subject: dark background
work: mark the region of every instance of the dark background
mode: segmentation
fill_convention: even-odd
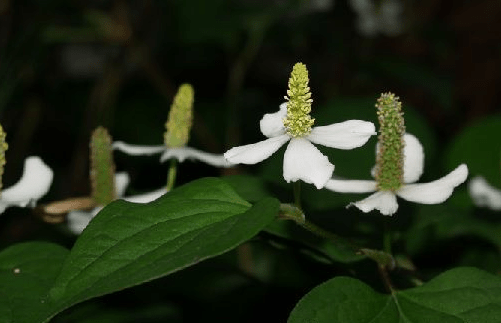
[[[195,117],[190,146],[209,152],[221,153],[234,146],[263,140],[257,125],[263,114],[276,111],[286,92],[288,78],[293,65],[300,60],[308,66],[314,102],[312,111],[325,111],[335,103],[340,115],[350,115],[351,106],[340,103],[359,98],[369,102],[363,108],[373,114],[373,104],[381,92],[392,91],[401,97],[405,112],[408,105],[426,127],[436,146],[424,148],[440,152],[468,125],[498,112],[501,100],[501,0],[442,1],[438,0],[403,1],[402,33],[393,37],[380,33],[372,37],[363,36],[356,27],[357,14],[347,1],[337,0],[321,6],[314,2],[287,0],[146,0],[142,1],[72,0],[2,0],[0,4],[0,121],[7,134],[8,149],[2,187],[8,187],[20,177],[24,158],[36,154],[54,169],[55,177],[50,191],[42,202],[89,194],[88,167],[88,141],[92,129],[100,125],[107,127],[114,139],[139,144],[163,144],[164,126],[172,99],[180,83],[189,82],[195,87]],[[40,238],[71,244],[73,239],[35,217],[28,209],[9,208],[0,219],[0,241],[2,246],[25,240]],[[158,163],[157,157],[129,157],[115,152],[117,170],[129,172],[132,180],[129,193],[146,191],[164,184],[168,167]],[[183,183],[202,176],[214,176],[244,171],[257,172],[254,168],[221,171],[200,163],[187,163],[180,166],[178,183]],[[440,173],[444,176],[442,164],[430,170],[430,178]],[[441,154],[427,157],[427,162],[440,160]]]

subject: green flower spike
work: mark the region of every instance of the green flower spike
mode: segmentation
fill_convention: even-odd
[[[92,197],[98,205],[106,205],[113,201],[116,197],[115,184],[114,178],[115,170],[112,153],[112,139],[108,132],[105,128],[100,126],[94,130],[91,137],[90,150],[90,164],[91,162],[90,174],[92,190]]]
[[[6,163],[5,155],[5,151],[8,149],[8,145],[5,140],[6,138],[6,134],[3,130],[2,126],[0,124],[0,191],[1,193],[2,185],[2,178],[4,171],[4,166]]]
[[[378,139],[379,145],[376,160],[376,169],[375,176],[378,190],[395,192],[402,186],[403,180],[403,155],[404,143],[403,136],[405,133],[405,128],[403,114],[401,110],[401,103],[398,97],[391,93],[383,93],[376,103],[378,119],[380,124],[380,133]]]
[[[288,90],[285,99],[288,100],[287,107],[287,116],[283,119],[283,123],[286,130],[287,134],[294,138],[299,137],[303,137],[311,133],[312,127],[314,123],[314,119],[310,115],[312,102],[310,89],[308,86],[309,79],[306,67],[303,63],[296,63],[293,68],[288,84],[289,89]]]
[[[171,107],[166,125],[167,132],[165,132],[164,139],[165,145],[169,148],[185,147],[189,139],[189,133],[192,125],[193,111],[192,113],[194,98],[194,92],[193,87],[189,84],[182,84],[179,88]]]

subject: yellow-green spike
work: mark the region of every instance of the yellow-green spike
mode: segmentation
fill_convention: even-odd
[[[286,128],[287,134],[293,137],[302,137],[307,135],[311,132],[314,120],[310,115],[312,102],[310,89],[308,86],[309,79],[306,67],[303,63],[296,63],[293,68],[288,84],[289,90],[288,88],[286,99],[288,100],[287,107],[287,116],[283,120],[284,127]]]
[[[2,179],[4,171],[4,167],[6,163],[5,152],[8,148],[8,144],[6,142],[6,134],[3,130],[2,126],[0,124],[0,191],[1,193],[2,185]]]
[[[105,128],[100,126],[94,130],[91,137],[90,148],[90,175],[92,190],[92,197],[98,205],[106,205],[116,198],[116,194],[114,177],[115,173],[115,167],[112,154],[112,139],[108,132]]]
[[[189,133],[191,129],[193,116],[193,112],[194,92],[193,87],[189,84],[181,84],[171,106],[168,119],[166,123],[166,131],[164,137],[164,142],[167,147],[174,148],[186,146],[189,139]]]
[[[403,136],[405,133],[405,128],[401,101],[392,93],[383,93],[377,101],[376,105],[378,118],[380,125],[380,133],[378,137],[379,146],[376,159],[376,172],[375,177],[377,184],[379,190],[394,191],[398,190],[401,186],[403,182],[403,156],[404,143]]]

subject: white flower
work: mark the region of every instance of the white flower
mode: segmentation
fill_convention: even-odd
[[[324,188],[337,192],[352,193],[358,193],[377,192],[362,200],[351,204],[355,206],[366,213],[377,208],[384,215],[392,215],[397,211],[398,207],[396,196],[398,196],[409,201],[425,204],[436,204],[444,202],[452,193],[454,188],[462,183],[466,180],[468,173],[467,165],[462,164],[443,178],[427,183],[414,184],[422,174],[424,165],[424,155],[423,148],[418,139],[414,136],[406,133],[404,137],[405,144],[404,149],[403,180],[404,184],[395,192],[389,191],[378,191],[376,181],[370,180],[343,180],[333,179],[328,181]]]
[[[0,214],[4,212],[7,207],[14,206],[24,207],[29,206],[33,207],[39,199],[47,193],[52,183],[53,177],[53,172],[38,156],[31,156],[25,159],[23,173],[20,179],[17,183],[10,187],[1,191],[0,200]]]
[[[260,122],[260,130],[268,139],[252,144],[232,148],[223,155],[230,163],[241,164],[254,164],[260,162],[269,157],[283,145],[289,142],[284,155],[283,168],[283,177],[288,182],[300,180],[313,184],[320,190],[331,177],[335,166],[329,162],[328,158],[321,153],[312,143],[340,149],[352,149],[364,145],[372,135],[376,134],[374,123],[360,120],[351,120],[326,126],[313,127],[309,135],[294,138],[288,135],[284,126],[283,121],[287,114],[287,103],[282,103],[278,112],[264,115]]]
[[[234,165],[228,163],[222,155],[203,152],[193,148],[187,147],[169,148],[164,145],[140,145],[128,144],[121,141],[117,141],[113,143],[112,147],[127,154],[135,156],[140,155],[150,155],[162,153],[160,161],[162,162],[174,158],[181,162],[185,161],[186,159],[199,160],[216,167],[230,167]]]
[[[501,210],[501,190],[498,189],[490,185],[484,178],[480,176],[476,176],[469,182],[468,187],[469,192],[472,199],[475,205],[482,207],[487,207],[493,210],[497,211]]]
[[[383,0],[380,4],[379,8],[377,8],[373,0],[350,0],[350,5],[358,13],[357,26],[360,33],[368,37],[373,37],[380,33],[390,36],[395,36],[403,32],[403,23],[402,19],[403,5],[400,0]]]
[[[125,197],[123,196],[129,183],[129,175],[124,172],[115,173],[115,184],[117,195],[117,197],[126,201],[136,203],[147,203],[155,200],[167,192],[165,187],[149,192],[142,194]],[[67,218],[69,230],[75,234],[80,234],[95,216],[103,207],[102,205],[96,207],[91,210],[74,210],[69,212]]]

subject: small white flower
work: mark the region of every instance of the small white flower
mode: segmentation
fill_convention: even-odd
[[[380,33],[390,36],[395,36],[403,32],[403,23],[402,19],[403,5],[400,0],[383,0],[378,9],[373,0],[350,0],[349,2],[354,11],[358,14],[357,27],[361,34],[367,37],[373,37]]]
[[[343,180],[333,179],[328,181],[324,187],[332,191],[347,193],[360,193],[377,192],[362,200],[349,204],[355,206],[366,213],[377,208],[384,215],[392,215],[397,211],[398,207],[396,196],[412,202],[427,204],[436,204],[444,202],[452,194],[453,189],[465,181],[468,174],[468,170],[466,165],[462,164],[443,178],[427,183],[418,183],[414,184],[422,174],[424,165],[424,155],[423,148],[418,139],[414,136],[410,134],[405,134],[403,138],[405,143],[404,149],[403,178],[403,184],[397,191],[378,191],[376,181],[368,180]]]
[[[283,177],[288,182],[300,180],[313,184],[320,190],[331,177],[335,166],[329,162],[328,158],[321,153],[312,143],[339,149],[352,149],[364,145],[372,135],[376,134],[374,123],[360,120],[351,120],[326,126],[313,127],[310,134],[303,137],[293,137],[288,134],[283,122],[287,115],[287,103],[282,103],[278,112],[264,115],[260,122],[260,130],[268,139],[252,144],[232,148],[223,155],[230,163],[239,164],[254,164],[260,162],[269,157],[283,145],[289,142],[284,155],[283,168]]]
[[[469,182],[468,187],[469,193],[475,205],[481,207],[487,207],[493,210],[497,211],[501,210],[501,190],[498,189],[490,185],[484,178],[480,176],[476,176]]]
[[[149,192],[137,195],[134,195],[125,197],[123,196],[130,180],[128,174],[124,172],[115,173],[115,184],[117,197],[126,201],[136,203],[147,203],[155,200],[167,192],[165,187]],[[82,232],[89,223],[104,206],[100,205],[90,210],[74,210],[69,212],[67,216],[68,229],[75,234],[81,234]]]
[[[188,159],[201,161],[213,166],[220,167],[231,167],[232,165],[226,161],[222,154],[216,154],[208,153],[189,147],[168,148],[164,145],[140,145],[128,144],[121,141],[117,141],[112,144],[113,149],[121,151],[127,154],[135,156],[142,155],[152,155],[161,153],[161,162],[174,158],[181,162],[182,162]]]
[[[52,183],[53,177],[53,172],[38,156],[31,156],[25,159],[23,173],[20,179],[17,183],[10,187],[1,191],[0,200],[0,214],[4,212],[7,207],[14,206],[24,207],[29,206],[33,207],[39,199],[47,193]]]

